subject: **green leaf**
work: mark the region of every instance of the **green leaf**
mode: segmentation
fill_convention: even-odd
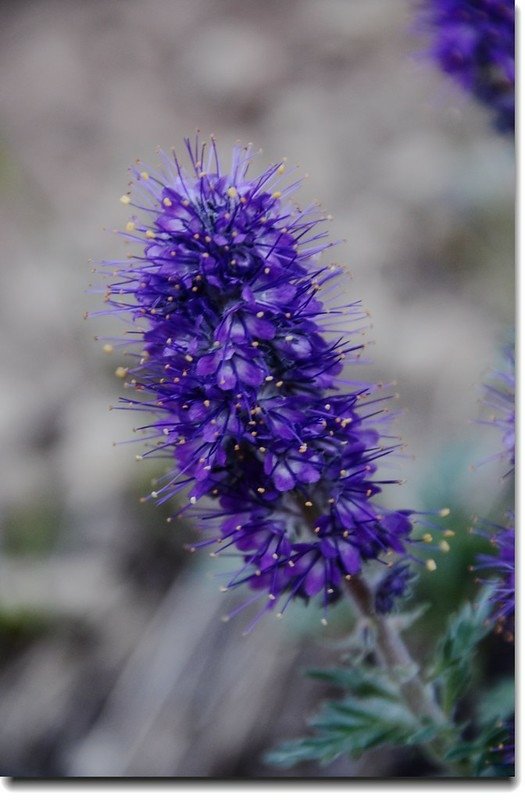
[[[431,741],[440,735],[448,731],[447,727],[433,723],[422,724],[416,732],[405,741],[404,745],[416,745],[425,744]]]
[[[449,750],[445,755],[447,761],[468,763],[470,767],[470,774],[475,777],[511,777],[514,773],[514,763],[506,764],[502,757],[505,747],[509,745],[511,735],[509,729],[500,723],[491,726],[476,738],[470,741],[463,741]]]
[[[485,587],[474,604],[466,603],[460,611],[450,617],[448,627],[443,637],[438,644],[435,664],[430,677],[439,680],[442,687],[442,701],[445,712],[451,714],[458,700],[462,695],[471,681],[472,671],[473,653],[480,641],[490,632],[491,628],[489,621],[492,610],[492,587]]]
[[[392,626],[399,631],[403,631],[408,629],[426,613],[429,610],[431,603],[421,603],[412,609],[395,614],[390,614],[389,619]]]
[[[318,761],[321,763],[328,763],[334,760],[341,754],[339,737],[332,739],[319,737],[315,738],[286,742],[277,749],[265,755],[264,759],[266,763],[285,768],[293,766],[298,763],[305,761]]]
[[[398,695],[398,689],[382,671],[378,680],[379,670],[371,667],[366,670],[353,667],[345,668],[339,668],[328,670],[311,670],[306,673],[309,677],[327,682],[351,692],[361,697],[380,696],[390,699],[395,699]]]
[[[344,689],[347,693],[342,699],[324,704],[319,712],[310,722],[313,733],[311,737],[285,743],[266,756],[266,762],[283,767],[288,767],[305,760],[328,762],[344,754],[356,759],[366,751],[384,744],[398,745],[422,743],[434,738],[439,732],[437,727],[430,724],[428,720],[416,719],[406,707],[396,684],[379,668],[366,665],[362,669],[355,667],[312,671],[310,675]]]
[[[478,718],[481,725],[485,725],[509,719],[514,713],[515,709],[515,687],[513,678],[509,677],[503,679],[486,692],[479,705],[478,710]]]

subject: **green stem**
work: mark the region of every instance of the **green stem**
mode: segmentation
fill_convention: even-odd
[[[400,691],[407,707],[417,719],[425,719],[445,728],[451,724],[431,693],[431,688],[420,679],[420,667],[411,656],[398,630],[394,628],[388,617],[376,614],[375,610],[373,593],[363,578],[354,575],[348,583],[348,590],[354,605],[360,614],[374,630],[376,635],[376,653],[378,660],[400,686]],[[444,756],[451,744],[450,737],[443,733],[425,745],[425,750],[434,763],[443,769],[449,770],[449,765],[444,763]],[[456,776],[465,774],[461,765],[457,764]]]

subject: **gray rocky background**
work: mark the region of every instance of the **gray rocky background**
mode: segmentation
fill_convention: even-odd
[[[261,147],[260,166],[284,156],[309,174],[300,197],[317,197],[332,215],[332,237],[344,240],[336,254],[352,276],[342,291],[371,309],[370,380],[397,380],[400,433],[408,456],[392,464],[394,475],[408,479],[391,500],[403,507],[451,506],[461,520],[492,510],[498,469],[468,470],[494,448],[496,439],[468,423],[478,415],[479,381],[498,358],[498,348],[513,323],[513,154],[510,142],[491,131],[487,115],[420,56],[425,43],[414,30],[411,0],[49,0],[2,4],[0,39],[0,227],[3,261],[0,276],[0,462],[0,773],[10,776],[266,776],[278,773],[262,764],[261,753],[283,738],[300,735],[323,690],[301,676],[305,667],[334,660],[334,640],[348,628],[343,611],[325,631],[315,609],[296,609],[285,621],[264,620],[249,637],[240,636],[245,620],[220,623],[226,605],[206,554],[187,558],[181,547],[192,531],[167,528],[163,512],[137,503],[154,475],[135,462],[133,446],[112,447],[112,441],[129,438],[135,418],[107,410],[118,394],[117,357],[104,354],[93,336],[114,331],[114,322],[82,320],[83,311],[97,309],[98,298],[88,293],[91,259],[119,257],[122,245],[107,231],[124,223],[125,211],[117,200],[126,188],[126,168],[138,156],[154,165],[156,145],[180,147],[184,135],[215,133],[225,160],[235,139]],[[410,774],[424,768],[390,752],[383,759],[298,768],[289,776]],[[461,558],[450,556],[428,588],[431,598],[461,591]],[[436,638],[429,621],[419,640]]]

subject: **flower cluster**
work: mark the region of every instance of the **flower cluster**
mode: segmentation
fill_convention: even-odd
[[[509,522],[501,526],[491,526],[479,532],[489,539],[495,550],[493,554],[479,556],[477,566],[483,573],[487,572],[495,576],[495,580],[493,597],[496,611],[495,615],[496,631],[503,633],[508,639],[513,639],[515,608],[515,529],[513,513],[508,513]],[[485,404],[492,414],[489,424],[493,424],[502,432],[503,452],[497,455],[504,458],[509,467],[504,477],[513,476],[515,461],[515,356],[513,347],[507,347],[505,354],[508,369],[492,373],[492,383],[486,386]]]
[[[339,267],[319,262],[319,255],[331,246],[316,225],[325,218],[315,206],[300,210],[288,200],[300,182],[286,183],[286,164],[276,164],[249,179],[250,148],[235,146],[230,170],[222,173],[213,137],[209,146],[186,142],[192,169],[185,172],[176,157],[162,154],[163,166],[158,175],[134,168],[134,190],[120,199],[135,212],[122,233],[141,250],[120,262],[106,262],[114,278],[105,296],[111,312],[131,317],[136,326],[122,344],[140,342],[135,366],[117,370],[140,395],[125,403],[153,415],[153,421],[141,429],[152,444],[140,458],[164,455],[171,465],[163,484],[151,495],[161,503],[183,488],[189,498],[182,510],[197,515],[208,536],[202,544],[213,545],[216,554],[232,548],[243,556],[241,569],[230,575],[226,588],[244,583],[267,594],[266,609],[280,599],[321,597],[325,606],[337,599],[344,581],[359,573],[364,562],[384,558],[389,552],[404,553],[413,525],[411,511],[386,511],[376,503],[383,482],[376,478],[377,461],[397,447],[379,434],[380,423],[388,419],[383,398],[375,399],[373,386],[341,378],[341,369],[359,358],[363,345],[350,340],[364,330],[348,330],[348,320],[361,321],[365,316],[358,304],[340,305]],[[330,292],[336,305],[326,305]]]
[[[429,52],[441,68],[481,102],[492,110],[496,127],[503,132],[513,132],[515,111],[515,44],[514,40],[515,22],[514,0],[423,0],[423,21],[433,37]]]

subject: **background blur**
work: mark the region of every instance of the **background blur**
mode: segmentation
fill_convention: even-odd
[[[450,507],[457,534],[450,554],[437,556],[438,570],[425,576],[418,593],[433,604],[414,633],[412,647],[424,652],[443,627],[444,619],[472,583],[467,570],[475,546],[468,534],[472,514],[493,516],[498,505],[500,464],[468,469],[499,448],[497,432],[468,423],[479,416],[480,383],[498,360],[499,347],[513,324],[513,156],[511,142],[491,131],[487,115],[421,56],[425,41],[415,32],[411,0],[89,0],[3,3],[0,36],[0,229],[4,259],[0,279],[0,543],[0,773],[8,776],[265,776],[281,774],[261,763],[263,751],[285,738],[300,735],[324,691],[301,673],[341,657],[333,642],[350,629],[346,608],[335,612],[327,629],[321,627],[317,609],[297,607],[280,622],[265,618],[248,638],[241,635],[247,618],[224,624],[219,621],[230,601],[217,591],[216,564],[203,553],[187,557],[181,546],[193,533],[165,525],[166,510],[138,504],[155,474],[134,460],[134,446],[112,447],[112,441],[129,438],[138,417],[107,410],[119,393],[118,356],[105,354],[93,337],[113,329],[105,319],[84,321],[82,312],[99,308],[98,297],[85,293],[92,278],[88,259],[119,258],[123,247],[109,232],[127,219],[118,198],[127,188],[127,167],[137,156],[155,165],[155,145],[181,147],[183,135],[214,132],[226,162],[234,140],[251,141],[264,150],[255,169],[284,156],[310,174],[300,196],[319,199],[333,216],[332,236],[346,239],[336,255],[349,269],[348,298],[361,298],[372,315],[369,380],[398,380],[399,429],[408,457],[394,460],[390,473],[408,480],[389,500],[401,507]],[[298,768],[287,775],[407,775],[425,772],[425,764],[390,750],[382,758]],[[494,641],[481,670],[486,676],[511,657]]]

